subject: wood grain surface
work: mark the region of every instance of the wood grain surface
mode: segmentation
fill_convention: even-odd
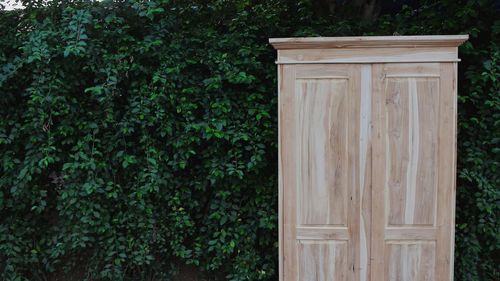
[[[454,222],[455,201],[457,45],[466,40],[466,36],[444,37],[424,36],[407,38],[348,38],[273,40],[273,44],[280,50],[278,65],[279,93],[279,266],[281,281],[453,281]],[[413,48],[407,48],[406,44],[414,44]]]

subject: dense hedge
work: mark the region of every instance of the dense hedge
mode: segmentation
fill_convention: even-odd
[[[446,34],[469,33],[472,40],[460,48],[459,113],[459,160],[455,280],[500,280],[499,272],[500,100],[500,22],[493,1],[424,1],[412,7],[404,6],[391,15],[383,12],[377,17],[362,16],[348,5],[338,5],[329,13],[320,12],[310,1],[267,0],[205,1],[137,0],[93,2],[89,1],[24,1],[26,10],[0,13],[0,280],[168,280],[180,270],[186,280],[193,280],[197,271],[207,280],[277,280],[277,130],[275,53],[267,43],[267,37],[310,35],[336,35]]]

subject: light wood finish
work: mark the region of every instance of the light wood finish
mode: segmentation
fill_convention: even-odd
[[[370,280],[371,248],[370,250],[371,240],[371,175],[372,171],[371,148],[372,104],[372,66],[368,64],[361,66],[361,100],[360,105],[361,109],[360,116],[359,157],[359,167],[360,171],[359,186],[359,203],[360,201],[359,212],[355,215],[360,217],[359,234],[360,244],[359,255],[359,267],[355,269],[359,272],[359,278],[355,280],[366,281]]]
[[[428,35],[424,36],[373,36],[351,37],[307,37],[285,38],[272,38],[268,41],[278,50],[285,49],[306,49],[329,48],[372,48],[377,47],[388,48],[403,47],[407,48],[424,47],[457,47],[468,39],[468,35]]]
[[[428,242],[407,242],[409,243],[391,242],[387,243],[385,247],[385,257],[386,261],[384,270],[385,280],[418,281],[432,281],[436,280],[435,273],[436,268],[435,259],[436,254],[435,251],[435,241],[430,241]]]
[[[330,240],[321,242],[304,240],[299,240],[298,245],[299,260],[298,269],[299,273],[298,280],[311,281],[348,280],[349,269],[348,266],[348,261],[345,257],[349,255],[349,247],[347,242],[343,241],[334,241]]]
[[[347,226],[348,166],[348,133],[348,84],[349,80],[344,78],[320,79],[309,78],[296,80],[296,104],[301,106],[296,107],[297,128],[296,137],[298,141],[297,147],[302,149],[297,150],[297,171],[298,184],[301,188],[297,189],[299,201],[298,220],[298,225],[332,225]]]
[[[280,202],[282,207],[279,213],[280,227],[282,235],[280,238],[280,257],[281,263],[280,280],[286,280],[284,276],[291,276],[289,280],[296,280],[298,276],[296,229],[296,220],[297,216],[296,209],[296,172],[294,168],[290,163],[296,163],[296,155],[295,151],[296,145],[295,127],[296,122],[295,109],[295,100],[294,96],[295,88],[295,65],[282,65],[279,69],[280,76],[279,89],[279,156],[279,164],[281,168],[279,172]]]
[[[438,204],[437,211],[439,215],[437,217],[438,239],[437,250],[437,265],[436,280],[453,280],[454,252],[455,201],[456,193],[455,186],[456,176],[456,146],[457,124],[457,63],[453,64],[442,64],[441,67],[440,91],[441,95],[439,103],[440,118],[439,119],[439,127],[438,170],[439,177],[438,181],[439,191],[437,196]]]
[[[372,252],[379,254],[372,256],[372,280],[451,280],[451,249],[453,242],[453,236],[451,231],[453,227],[454,175],[451,171],[455,160],[454,151],[455,143],[454,126],[452,122],[455,116],[453,102],[456,98],[456,92],[452,86],[454,82],[453,72],[443,74],[443,69],[454,68],[452,63],[428,64],[424,65],[418,63],[402,65],[382,64],[373,65],[373,107],[374,113],[373,163],[374,167],[372,193]],[[432,264],[422,263],[431,260]]]
[[[278,50],[278,59],[275,63],[282,64],[306,64],[329,63],[374,63],[405,62],[409,63],[416,62],[455,62],[459,61],[457,54],[457,47],[468,39],[468,35],[436,35],[432,36],[377,36],[355,37],[328,37],[306,38],[273,38],[268,41]],[[303,51],[307,48],[307,52]]]
[[[278,67],[279,95],[279,266],[281,281],[408,281],[451,281],[453,277],[454,225],[455,198],[456,92],[457,47],[467,36],[398,36],[392,37],[370,37],[271,39],[272,44],[279,49]]]
[[[291,49],[279,50],[277,64],[294,64],[298,63],[303,64],[332,63],[363,63],[408,62],[454,62],[459,61],[457,57],[457,47],[441,47],[433,48],[429,47],[411,48],[379,48],[358,48],[336,49],[314,49],[310,50],[306,53],[299,49]]]
[[[336,227],[314,226],[307,227],[301,226],[296,228],[297,232],[296,236],[298,240],[310,240],[308,239],[315,240],[349,240],[349,229],[346,227]]]
[[[282,65],[280,89],[280,186],[282,190],[283,209],[282,215],[283,263],[282,280],[309,280],[356,280],[358,264],[359,218],[359,164],[357,144],[359,140],[361,77],[361,69],[359,65],[346,65],[338,64],[309,66],[299,65]],[[326,261],[332,261],[341,256],[342,262],[335,267],[326,266]]]

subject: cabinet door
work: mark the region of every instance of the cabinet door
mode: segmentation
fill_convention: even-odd
[[[361,175],[365,168],[368,143],[361,140],[361,127],[367,128],[367,124],[361,124],[361,87],[362,73],[369,75],[368,71],[361,71],[362,65],[331,64],[279,65],[280,86],[279,91],[279,113],[280,174],[279,178],[280,196],[280,280],[291,281],[339,281],[359,279],[359,258],[360,186],[364,181]],[[370,107],[370,103],[365,101],[366,106]]]
[[[372,183],[372,238],[371,271],[372,281],[452,281],[455,192],[456,82],[456,63],[399,63],[397,64],[373,64],[373,89],[372,108],[373,112]]]

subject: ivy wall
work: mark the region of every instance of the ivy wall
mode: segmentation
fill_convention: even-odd
[[[275,53],[267,41],[269,37],[417,34],[470,34],[471,40],[460,48],[459,101],[458,190],[455,280],[499,281],[500,137],[500,25],[498,1],[479,0],[409,1],[380,1],[236,0],[72,1],[22,0],[26,9],[0,12],[0,280],[218,280],[277,280],[277,103]],[[378,3],[374,10],[366,2]]]

